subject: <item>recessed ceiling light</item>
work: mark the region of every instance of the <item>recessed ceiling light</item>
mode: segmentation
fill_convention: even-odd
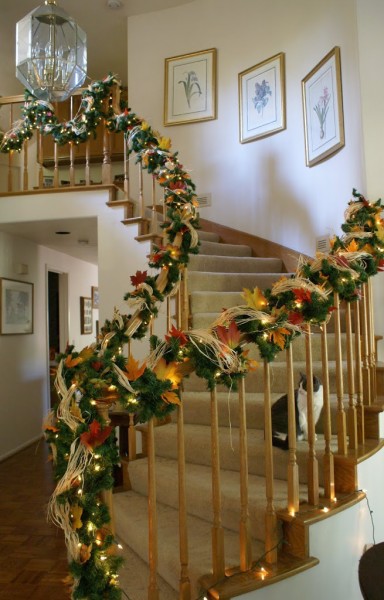
[[[60,235],[68,235],[72,232],[68,231],[56,231],[55,234]]]
[[[107,6],[112,9],[118,9],[122,7],[123,5],[122,1],[120,0],[107,0]]]

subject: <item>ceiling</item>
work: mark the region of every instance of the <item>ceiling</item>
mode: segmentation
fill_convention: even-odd
[[[127,17],[148,12],[165,9],[191,2],[193,0],[120,0],[122,7],[113,9],[108,7],[108,0],[57,0],[57,5],[71,15],[87,34],[88,60],[88,75],[91,81],[102,78],[110,72],[119,76],[123,84],[127,84]],[[97,265],[97,218],[85,219],[35,222],[0,225],[0,229],[14,235],[28,239],[37,243]],[[0,85],[0,95],[5,96],[23,93],[23,87],[15,77],[15,37],[16,23],[32,10],[43,4],[43,0],[0,0],[0,54],[2,58]],[[70,231],[69,235],[55,235],[58,230]],[[78,244],[79,239],[88,240],[88,244]]]

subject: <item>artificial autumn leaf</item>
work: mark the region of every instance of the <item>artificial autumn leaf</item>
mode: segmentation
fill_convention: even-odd
[[[147,271],[136,271],[136,274],[131,276],[130,277],[131,282],[136,288],[141,284],[145,282],[147,277]]]
[[[304,319],[303,315],[299,312],[293,312],[290,312],[288,316],[288,320],[291,324],[296,325],[300,325],[304,320]]]
[[[384,259],[380,259],[378,263],[378,271],[384,271]]]
[[[44,431],[50,431],[54,433],[56,433],[60,430],[57,427],[53,426],[46,426],[45,428],[44,426]]]
[[[84,361],[89,359],[94,353],[94,348],[90,347],[85,347],[79,354],[79,355]]]
[[[84,422],[84,419],[83,419],[81,410],[78,405],[74,399],[73,398],[71,404],[70,409],[70,413],[76,418],[80,421]]]
[[[249,350],[244,350],[242,354],[244,359],[247,366],[248,371],[251,372],[255,371],[258,368],[259,364],[256,360],[248,358]]]
[[[179,398],[177,394],[173,391],[168,391],[163,393],[161,397],[164,401],[165,402],[169,404],[175,404],[180,405],[181,403]]]
[[[64,363],[67,368],[72,368],[83,362],[83,359],[79,356],[75,358],[72,359],[72,354],[71,354],[67,356]]]
[[[235,321],[231,321],[229,325],[228,329],[223,326],[218,325],[216,328],[216,332],[219,339],[226,345],[230,348],[233,349],[239,345],[240,341],[241,334],[239,330]]]
[[[89,449],[92,450],[101,445],[102,445],[109,436],[113,428],[110,425],[102,429],[100,423],[95,419],[90,425],[89,430],[81,434],[80,437],[81,442]]]
[[[81,518],[83,511],[83,507],[82,507],[77,504],[76,504],[71,507],[71,525],[74,530],[79,529],[81,528],[83,524]]]
[[[181,251],[179,247],[175,245],[169,244],[166,247],[166,251],[168,251],[170,255],[173,259],[176,259],[180,257]]]
[[[101,371],[99,370],[103,367],[103,363],[100,361],[94,361],[91,363],[91,367],[96,371]]]
[[[291,334],[290,330],[286,328],[282,327],[275,330],[273,330],[269,333],[269,337],[271,341],[275,344],[282,350],[285,348],[286,340],[286,336]]]
[[[165,335],[165,338],[168,343],[172,338],[178,340],[181,347],[185,345],[188,341],[188,340],[184,332],[178,329],[173,325],[172,326],[169,335]]]
[[[243,293],[241,294],[250,308],[254,308],[256,310],[262,310],[267,306],[267,301],[261,290],[256,286],[253,291],[249,290],[250,289],[243,288]]]
[[[295,300],[298,302],[311,302],[311,291],[298,288],[292,290],[295,296]]]
[[[92,550],[92,543],[88,546],[84,544],[82,544],[80,548],[79,558],[80,564],[84,564],[85,563],[90,559]]]
[[[168,365],[166,361],[162,356],[158,362],[153,370],[157,378],[162,381],[168,380],[171,381],[173,388],[177,388],[182,379],[182,372],[180,368],[179,363],[171,362]]]
[[[144,372],[146,368],[146,364],[145,362],[139,367],[139,362],[134,359],[131,354],[128,359],[127,363],[125,367],[125,373],[129,381],[136,381]]]
[[[353,239],[347,246],[347,248],[346,248],[348,252],[357,252],[359,251],[359,247],[357,241]]]
[[[166,151],[170,149],[172,144],[171,139],[168,137],[161,137],[159,141],[159,143],[158,148],[162,150],[166,150]]]

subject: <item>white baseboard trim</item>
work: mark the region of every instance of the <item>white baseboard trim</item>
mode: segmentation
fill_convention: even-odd
[[[45,443],[44,440],[41,435],[35,437],[4,454],[0,456],[0,462],[1,462],[12,456],[16,454],[27,447],[40,440],[41,440],[42,443]]]

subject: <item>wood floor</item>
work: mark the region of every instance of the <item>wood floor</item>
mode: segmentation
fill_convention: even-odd
[[[70,594],[63,581],[68,576],[68,567],[63,532],[46,520],[46,506],[53,487],[52,468],[48,458],[48,450],[43,440],[0,463],[0,600],[68,600]]]

